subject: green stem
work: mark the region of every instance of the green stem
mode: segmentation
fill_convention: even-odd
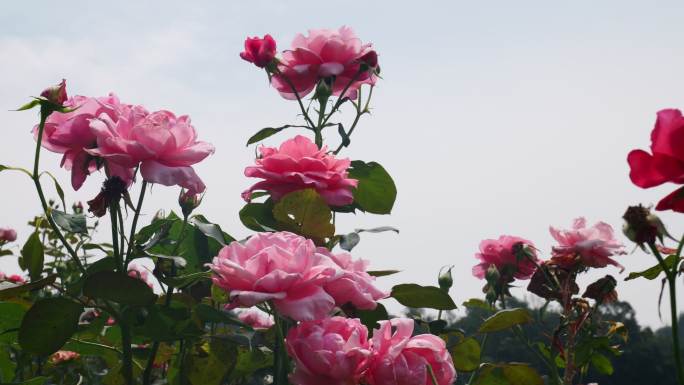
[[[273,314],[275,322],[275,326],[277,335],[274,348],[274,368],[275,378],[274,385],[287,385],[289,380],[287,380],[289,369],[288,357],[287,355],[282,320],[279,314],[274,309]]]
[[[360,68],[354,76],[350,80],[340,94],[335,104],[329,113],[323,121],[322,124],[326,124],[332,116],[339,108],[343,104],[345,100],[344,96],[351,86],[360,76],[364,71]]]
[[[133,360],[132,357],[132,347],[131,332],[128,325],[123,322],[119,322],[121,331],[122,347],[122,374],[124,378],[126,384],[130,385],[134,384],[133,380],[132,365]]]
[[[430,376],[432,384],[435,385],[439,385],[438,381],[432,368],[430,365],[426,365],[427,370]]]
[[[134,240],[137,227],[138,220],[141,212],[141,209],[145,195],[147,186],[147,181],[143,180],[140,193],[132,223],[131,230],[128,242],[128,247],[125,260],[126,265],[128,264],[131,258],[134,244],[135,244]]]
[[[684,371],[682,367],[679,337],[678,312],[676,298],[676,274],[678,263],[675,263],[673,270],[669,270],[654,242],[650,242],[649,246],[654,255],[657,259],[661,267],[666,274],[666,277],[669,288],[671,319],[671,327],[673,346],[673,350],[677,372],[678,384],[680,385],[684,385]],[[677,255],[681,254],[681,242],[678,249]]]
[[[313,122],[311,118],[309,117],[308,113],[301,100],[301,98],[293,83],[290,81],[291,80],[276,68],[276,74],[282,79],[286,82],[293,92],[299,105],[301,111],[306,121],[310,126],[313,130],[316,127]]]
[[[360,107],[360,97],[359,99],[359,103],[356,107],[357,111],[356,116],[349,130],[346,135],[348,139],[352,134],[360,119],[363,114],[366,113],[366,110],[361,110]],[[344,148],[344,143],[343,142],[338,145],[337,149],[332,153],[336,155],[342,150],[343,146]],[[369,95],[369,101],[370,99],[370,93]],[[372,89],[371,87],[371,91],[372,93]],[[360,94],[361,90],[359,90]]]
[[[86,271],[82,263],[73,249],[68,243],[51,216],[49,207],[46,200],[40,181],[39,167],[42,139],[46,120],[50,113],[42,108],[41,109],[39,127],[36,143],[36,147],[34,159],[34,165],[32,177],[42,205],[43,210],[48,222],[60,241],[67,251],[82,274],[86,275]]]
[[[126,274],[121,254],[120,255],[118,236],[118,202],[112,202],[109,208],[111,221],[112,243],[113,249],[113,253],[119,272],[123,274]]]

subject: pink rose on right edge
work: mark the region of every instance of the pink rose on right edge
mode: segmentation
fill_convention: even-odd
[[[297,136],[282,143],[279,148],[260,146],[260,156],[256,161],[256,165],[245,168],[245,176],[264,179],[252,186],[241,195],[246,201],[250,200],[252,192],[260,190],[269,192],[272,198],[277,201],[285,195],[291,192],[313,187],[330,206],[344,206],[353,202],[352,189],[358,185],[358,180],[349,178],[347,170],[351,163],[348,158],[339,159],[327,153],[327,147],[319,149],[311,140],[304,136]]]

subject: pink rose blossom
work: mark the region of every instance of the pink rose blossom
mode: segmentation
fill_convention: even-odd
[[[76,190],[80,189],[88,175],[98,169],[97,159],[86,151],[96,146],[96,137],[90,128],[90,121],[101,115],[107,116],[115,122],[118,118],[119,111],[122,106],[118,99],[113,93],[106,97],[93,98],[77,95],[70,98],[64,102],[64,106],[76,110],[66,113],[54,112],[50,114],[45,123],[41,145],[49,151],[64,154],[60,165],[71,172],[71,179],[72,187]],[[115,164],[109,164],[110,175],[115,175],[130,184],[133,177],[133,171],[129,168],[121,167]],[[34,135],[37,139],[40,128],[36,125],[33,130]]]
[[[209,266],[214,272],[213,283],[228,291],[231,299],[228,308],[243,307],[251,307],[261,302],[272,301],[279,313],[299,321],[323,318],[334,308],[335,300],[322,287],[341,274],[336,265],[326,256],[317,252],[313,242],[295,234],[284,232],[260,233],[253,236],[243,244],[236,241],[223,248]]]
[[[124,167],[135,167],[139,164],[142,177],[146,181],[169,186],[178,185],[196,193],[204,192],[205,186],[191,166],[199,162],[214,152],[214,147],[209,143],[198,141],[194,127],[190,123],[190,119],[187,115],[177,117],[170,111],[157,111],[148,115],[135,108],[129,108],[117,122],[104,113],[90,123],[91,128],[97,137],[97,148],[89,150],[90,154],[99,156]]]
[[[362,62],[367,65],[371,62],[377,66],[377,54],[368,54],[372,52],[371,44],[363,44],[350,28],[342,27],[337,30],[310,30],[308,36],[298,34],[292,43],[292,49],[284,52],[282,59],[278,67],[280,74],[273,75],[271,83],[285,99],[296,99],[292,86],[296,90],[300,98],[311,92],[315,87],[319,80],[326,78],[333,80],[332,87],[333,95],[355,99],[358,91],[362,84],[374,84],[377,78],[376,72],[361,68]],[[347,85],[346,94],[341,95]]]
[[[338,159],[331,155],[327,154],[327,147],[320,149],[309,139],[303,136],[297,136],[282,143],[279,148],[261,146],[260,150],[261,156],[256,161],[256,165],[245,168],[245,176],[265,179],[252,186],[242,194],[244,199],[249,201],[252,192],[258,190],[268,191],[274,200],[278,200],[283,196],[291,192],[308,188],[314,188],[331,206],[341,206],[353,203],[352,188],[357,186],[358,180],[348,178],[347,170],[351,163],[349,159]]]
[[[604,267],[610,264],[622,268],[621,265],[610,257],[617,254],[625,254],[624,248],[623,244],[616,239],[612,227],[604,222],[597,222],[593,227],[587,227],[585,218],[581,217],[574,220],[572,229],[566,230],[560,230],[550,226],[550,232],[553,237],[559,244],[552,249],[553,253],[552,260],[559,265],[566,268],[570,268],[575,266],[579,263],[584,266],[598,268]]]
[[[41,92],[40,96],[57,105],[62,105],[68,98],[66,90],[66,81],[64,78],[59,84],[47,88]]]
[[[275,57],[276,53],[276,41],[268,34],[261,38],[255,37],[246,39],[244,44],[245,50],[240,53],[240,57],[244,60],[252,63],[258,67],[262,68],[269,64]]]
[[[7,276],[7,275],[4,276],[4,280],[18,285],[22,285],[26,283],[26,280],[22,277],[19,275],[15,274]]]
[[[372,353],[369,367],[364,378],[368,385],[432,385],[432,380],[426,366],[431,367],[437,381],[438,385],[451,385],[457,376],[450,354],[443,339],[430,334],[424,334],[411,337],[414,329],[414,320],[403,318],[396,318],[388,321],[379,321],[381,327],[374,332],[371,344]]]
[[[484,279],[487,269],[492,265],[496,266],[500,273],[507,278],[515,278],[523,280],[528,279],[533,275],[536,269],[535,261],[537,261],[536,250],[531,241],[519,237],[507,235],[503,235],[496,239],[488,239],[481,241],[479,248],[479,252],[474,255],[481,262],[473,267],[472,272],[474,276],[480,279]],[[533,260],[525,258],[520,259],[513,248],[521,246],[527,246],[527,252]]]
[[[367,366],[370,354],[367,328],[357,319],[350,319],[342,317],[330,317],[322,320],[303,322],[289,331],[286,341],[288,352],[296,363],[294,372],[290,376],[290,380],[293,384],[302,385],[357,385]]]
[[[138,279],[144,282],[151,288],[153,288],[153,284],[149,277],[149,271],[144,267],[136,264],[132,264],[128,266],[128,276]]]
[[[75,360],[80,358],[80,354],[72,351],[61,350],[52,354],[50,358],[50,362],[55,365],[64,363]]]
[[[12,242],[16,240],[17,236],[17,234],[15,230],[10,228],[0,228],[0,242]]]
[[[238,319],[242,322],[250,326],[254,329],[268,329],[272,327],[275,323],[273,317],[267,313],[263,311],[256,308],[252,308],[245,310],[238,312]]]

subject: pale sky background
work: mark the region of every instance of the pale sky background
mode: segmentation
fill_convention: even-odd
[[[2,133],[0,163],[31,168],[34,144],[30,129],[38,119],[34,112],[10,112],[46,87],[66,77],[70,94],[97,96],[113,91],[125,102],[190,115],[201,139],[214,143],[218,151],[195,168],[209,187],[201,211],[238,239],[249,234],[236,215],[244,203],[239,194],[254,181],[243,177],[242,169],[253,161],[254,150],[243,145],[258,128],[298,122],[296,103],[284,101],[267,84],[264,73],[238,58],[245,36],[271,34],[285,49],[295,34],[310,28],[353,27],[362,40],[375,43],[384,75],[374,95],[374,115],[363,120],[342,155],[383,164],[394,177],[400,191],[392,216],[360,215],[338,216],[338,233],[388,224],[401,229],[401,234],[365,234],[353,255],[371,260],[373,269],[401,269],[403,273],[379,280],[386,289],[399,282],[434,284],[440,266],[455,264],[452,294],[457,303],[480,294],[482,283],[470,275],[479,241],[505,233],[527,237],[547,252],[553,243],[547,229],[550,224],[567,227],[575,216],[585,215],[591,223],[601,219],[620,229],[624,210],[629,204],[655,202],[675,186],[641,190],[630,184],[625,158],[630,148],[647,148],[657,109],[684,106],[684,3],[680,1],[498,1],[348,1],[341,3],[317,1],[255,1],[245,2],[129,1],[105,2],[3,1],[0,5],[0,118]],[[15,226],[23,240],[28,234],[27,220],[40,210],[34,187],[24,175],[5,173],[1,174],[0,226]],[[662,326],[657,314],[658,281],[620,282],[620,297],[633,303],[642,324]],[[178,189],[156,186],[145,205],[145,223],[158,208],[175,208]],[[618,258],[628,273],[656,264],[654,257],[638,252]],[[94,175],[77,194],[67,188],[67,200],[88,200],[99,191],[102,175]],[[68,172],[57,168],[61,155],[44,152],[42,166],[58,175],[66,189],[69,185]],[[684,230],[682,214],[662,214],[676,237]],[[0,258],[0,270],[16,271],[15,259]],[[278,144],[295,131],[274,136],[267,144]],[[608,267],[595,272],[594,277],[620,272]],[[337,144],[337,133],[331,130],[329,137]]]

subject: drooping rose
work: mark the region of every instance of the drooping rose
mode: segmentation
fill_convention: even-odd
[[[17,236],[17,234],[15,230],[10,228],[0,228],[0,243],[5,242],[12,242],[16,240]]]
[[[350,319],[342,317],[332,317],[314,321],[302,322],[294,328],[289,331],[286,341],[288,353],[295,360],[295,370],[290,376],[290,381],[297,385],[357,385],[367,366],[370,354],[367,328],[357,319]]]
[[[283,52],[282,59],[278,66],[280,73],[273,76],[271,83],[285,99],[296,99],[293,86],[300,98],[311,92],[319,81],[326,78],[332,81],[332,91],[333,95],[355,99],[358,91],[362,84],[374,84],[377,78],[374,70],[367,67],[369,62],[377,66],[377,54],[368,54],[373,51],[370,44],[363,44],[350,28],[342,27],[337,30],[322,29],[318,30],[310,30],[308,36],[298,34],[292,42],[292,49]],[[347,91],[342,95],[346,87]]]
[[[263,311],[256,308],[252,308],[238,312],[238,319],[245,324],[248,325],[254,329],[268,329],[272,327],[275,323],[273,317]]]
[[[291,192],[313,187],[330,206],[341,206],[353,203],[352,188],[356,187],[358,180],[348,178],[347,170],[351,163],[349,159],[338,159],[327,153],[327,147],[320,149],[309,139],[303,136],[297,136],[282,143],[279,148],[261,146],[260,151],[260,156],[256,161],[256,165],[245,168],[245,176],[264,179],[247,189],[242,195],[245,200],[249,201],[253,191],[261,190],[268,191],[272,198],[277,201],[283,196]]]
[[[153,288],[153,284],[149,277],[149,271],[145,267],[135,264],[129,264],[127,273],[129,277],[138,279],[144,282],[151,288]]]
[[[621,242],[616,239],[612,227],[604,222],[598,222],[591,227],[587,227],[585,218],[581,217],[575,219],[571,229],[561,230],[550,226],[550,233],[559,244],[552,249],[552,261],[565,268],[584,267],[600,268],[612,265],[622,268],[620,264],[610,257],[614,255],[625,254],[624,247]]]
[[[50,362],[54,365],[66,363],[80,358],[80,354],[72,351],[61,350],[54,353],[50,356]]]
[[[244,44],[245,50],[240,53],[240,57],[244,60],[252,63],[258,67],[262,68],[269,64],[275,57],[276,53],[276,41],[269,35],[267,34],[262,38],[255,37],[246,39]]]
[[[196,193],[204,192],[205,186],[191,166],[199,162],[214,152],[214,148],[210,143],[198,141],[194,127],[190,123],[190,118],[186,115],[177,117],[170,111],[158,111],[143,116],[136,109],[131,109],[116,121],[104,113],[91,122],[90,126],[97,138],[97,148],[89,150],[90,154],[98,156],[125,167],[133,167],[140,166],[141,175],[145,181],[169,186],[178,185]]]
[[[97,138],[90,128],[90,121],[99,116],[108,116],[110,120],[117,121],[122,105],[113,93],[108,96],[94,98],[77,95],[65,100],[64,106],[75,110],[66,113],[54,112],[49,115],[45,123],[41,145],[49,151],[64,154],[60,165],[71,172],[71,179],[72,187],[76,190],[80,189],[88,175],[98,169],[98,164],[95,157],[86,152],[96,146]],[[117,175],[130,184],[133,176],[131,168],[123,168],[116,164],[110,164],[108,168],[110,175]],[[37,140],[39,130],[38,124],[33,129],[34,136]]]
[[[496,267],[500,275],[508,279],[514,278],[523,280],[528,279],[534,274],[536,267],[535,263],[537,260],[536,250],[532,242],[523,238],[507,235],[503,235],[496,239],[488,239],[481,241],[479,248],[479,252],[474,255],[481,262],[474,266],[472,270],[474,276],[480,279],[484,279],[488,268],[493,265]],[[526,250],[520,250],[522,246]]]
[[[648,188],[660,185],[667,182],[678,184],[684,184],[684,117],[679,109],[665,109],[658,112],[655,126],[651,133],[651,154],[642,150],[634,150],[630,152],[627,159],[630,167],[630,178],[635,185],[644,188]],[[656,206],[656,210],[671,210],[684,213],[684,186],[663,198]]]
[[[41,92],[40,96],[57,105],[62,105],[68,98],[66,88],[66,80],[64,79],[58,84],[47,88]]]
[[[379,321],[381,327],[374,332],[371,344],[371,353],[370,363],[364,378],[368,385],[433,385],[432,380],[427,368],[429,366],[432,370],[437,381],[437,385],[450,385],[456,380],[456,372],[449,352],[444,341],[439,337],[429,334],[423,334],[412,337],[414,323],[413,319],[396,318],[388,321]]]
[[[209,266],[213,271],[213,283],[227,291],[231,300],[227,308],[250,307],[266,301],[271,301],[280,313],[297,321],[318,319],[327,316],[335,304],[335,300],[322,288],[325,284],[338,277],[341,273],[335,263],[325,255],[316,251],[316,247],[312,241],[292,233],[284,232],[260,233],[253,236],[243,244],[236,241],[223,248]]]

